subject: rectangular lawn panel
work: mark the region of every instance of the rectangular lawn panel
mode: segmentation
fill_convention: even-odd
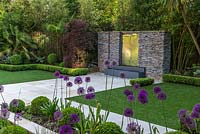
[[[149,120],[150,122],[164,126],[165,124],[163,115],[163,111],[161,106],[161,102],[158,101],[154,93],[153,92],[153,87],[158,86],[160,86],[164,92],[166,92],[167,96],[167,100],[165,101],[164,102],[164,111],[166,115],[168,124],[168,127],[176,129],[178,129],[180,125],[179,126],[179,121],[177,116],[177,112],[182,108],[187,109],[191,111],[193,107],[196,103],[200,103],[200,87],[193,86],[181,84],[165,83],[162,84],[154,85],[143,87],[144,88],[148,91],[149,97],[149,102],[147,105],[143,105],[137,102],[136,104],[136,108],[134,110],[136,119],[137,118],[145,121]],[[110,105],[109,107],[111,112],[114,112],[122,115],[124,106],[127,107],[131,107],[131,105],[127,100],[123,92],[125,88],[117,88],[107,92],[107,94],[111,93]],[[107,104],[109,99],[105,99],[105,91],[101,92],[96,93],[96,100],[101,103],[103,109],[106,109]],[[70,99],[77,102],[85,104],[90,104],[95,107],[95,100],[85,100],[83,96],[78,96],[80,97],[76,97],[70,98]],[[134,95],[138,94],[136,93],[138,92],[134,91]],[[126,88],[130,88],[132,87],[128,87]],[[148,112],[148,116],[147,118],[147,114]]]
[[[36,81],[40,80],[53,79],[54,77],[52,73],[50,72],[43,71],[37,70],[24,71],[12,72],[0,70],[0,83],[1,85],[5,84],[9,84],[18,83],[25,82]]]

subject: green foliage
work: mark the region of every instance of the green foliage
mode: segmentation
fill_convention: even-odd
[[[61,64],[60,62],[58,66],[63,67],[64,67],[64,62],[61,62]]]
[[[13,72],[16,71],[34,70],[40,70],[52,72],[59,71],[63,74],[74,76],[82,75],[86,75],[87,74],[89,70],[86,68],[67,68],[55,66],[42,64],[32,64],[18,65],[14,65],[0,64],[0,70],[13,71]]]
[[[34,115],[44,115],[44,113],[42,111],[42,106],[43,106],[50,103],[50,101],[47,97],[41,96],[38,97],[32,100],[31,105],[31,113]]]
[[[130,84],[133,85],[137,83],[141,85],[141,86],[145,86],[152,85],[154,83],[154,79],[152,78],[135,78],[137,79],[132,79],[130,80]]]
[[[81,124],[85,125],[83,124],[88,124],[88,127],[90,131],[95,133],[98,129],[99,126],[103,124],[107,121],[109,115],[109,111],[105,112],[105,114],[102,114],[101,109],[102,111],[101,106],[101,104],[97,102],[96,103],[96,114],[90,105],[89,108],[89,114],[87,118],[86,117],[86,122],[88,123],[85,123],[85,122]]]
[[[13,107],[11,103],[9,105],[9,109],[10,111],[15,113],[16,112],[21,112],[25,110],[25,102],[22,100],[18,99],[19,104],[18,107]]]
[[[10,126],[5,127],[0,130],[0,133],[3,134],[28,134],[28,131],[24,129],[19,126],[10,125]]]
[[[188,133],[180,131],[175,131],[166,133],[167,134],[188,134]]]
[[[4,127],[6,127],[12,124],[7,120],[0,119],[0,130]]]
[[[163,76],[163,80],[164,82],[177,83],[185,84],[197,86],[200,86],[200,78],[185,76],[178,75],[168,74],[164,74]]]
[[[46,103],[45,104],[41,106],[41,110],[43,114],[44,112],[44,115],[50,119],[53,119],[54,115],[55,112],[59,109],[58,102],[59,100],[56,98],[54,98],[54,100],[52,102]]]
[[[9,60],[10,64],[15,65],[23,64],[22,63],[22,59],[21,55],[16,54],[12,56],[9,58]]]
[[[80,117],[78,118],[84,118],[84,115],[80,109],[73,107],[68,107],[62,110],[63,115],[63,117],[59,122],[59,126],[61,126],[65,124],[68,124],[69,122],[69,118],[70,114],[76,114]]]
[[[194,72],[193,73],[195,77],[200,77],[200,69],[198,69]]]
[[[69,9],[69,16],[73,16],[75,18],[79,15],[80,9],[79,10],[80,6],[80,2],[79,4],[78,0],[66,0],[68,11]]]
[[[97,134],[123,134],[123,132],[119,126],[115,123],[111,122],[106,122],[102,124],[98,127],[98,130],[94,133]]]
[[[48,55],[47,60],[48,63],[51,64],[55,65],[57,61],[57,55],[54,53],[52,53]]]

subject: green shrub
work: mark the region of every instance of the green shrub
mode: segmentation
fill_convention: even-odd
[[[64,67],[64,62],[61,62],[61,64],[60,62],[58,66],[63,67]]]
[[[61,72],[62,74],[74,76],[83,75],[87,74],[89,70],[87,69],[89,68],[67,68],[56,66],[51,65],[39,64],[33,64],[17,65],[12,65],[4,64],[0,64],[0,70],[13,71],[18,71],[33,70],[41,70],[46,71],[55,72],[56,70]]]
[[[32,100],[31,105],[31,113],[34,115],[43,115],[42,110],[42,106],[48,103],[50,103],[50,101],[47,97],[41,96],[38,97]]]
[[[180,131],[175,131],[166,133],[167,134],[188,134],[188,133]]]
[[[25,102],[24,101],[19,99],[18,101],[19,103],[18,107],[13,107],[11,103],[13,102],[10,102],[9,106],[9,110],[12,112],[21,112],[25,110]]]
[[[23,64],[22,63],[22,59],[21,55],[16,54],[12,56],[9,58],[9,60],[10,64],[15,65]]]
[[[165,82],[176,83],[185,84],[197,86],[200,86],[200,78],[193,77],[187,76],[176,75],[170,74],[164,74],[163,77],[163,81]]]
[[[50,53],[52,54],[49,54],[47,58],[47,62],[50,64],[55,65],[57,61],[57,57],[55,53]]]
[[[25,53],[26,52],[21,52],[20,55],[22,59],[22,63],[27,64],[31,63],[30,62],[30,58],[27,57]]]
[[[132,79],[130,80],[130,84],[133,85],[137,83],[141,85],[141,86],[145,86],[152,85],[154,83],[154,79],[152,78],[135,78],[137,79]]]
[[[81,119],[81,117],[85,118],[83,116],[85,115],[83,113],[80,109],[72,107],[68,107],[62,110],[63,116],[63,117],[59,122],[59,126],[61,126],[65,124],[68,124],[69,122],[69,118],[70,114],[77,114]]]
[[[10,125],[12,126],[9,126],[5,127],[0,130],[0,134],[28,134],[28,131],[18,126]]]
[[[11,123],[7,120],[0,119],[0,130],[4,127],[11,125]]]
[[[95,133],[96,134],[124,134],[120,127],[115,123],[111,122],[106,122],[100,125]]]

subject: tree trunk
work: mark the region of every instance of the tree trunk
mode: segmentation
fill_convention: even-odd
[[[189,31],[190,34],[194,43],[200,57],[200,47],[194,34],[194,33],[191,28],[188,22],[187,23],[186,13],[185,15],[185,10],[183,7],[181,11],[182,15],[182,16],[184,20],[184,22]]]

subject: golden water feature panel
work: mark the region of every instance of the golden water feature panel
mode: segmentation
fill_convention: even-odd
[[[139,39],[138,34],[125,34],[124,36],[123,34],[123,38],[122,53],[122,65],[131,66],[138,66],[138,50],[139,46],[138,39],[138,37]]]

